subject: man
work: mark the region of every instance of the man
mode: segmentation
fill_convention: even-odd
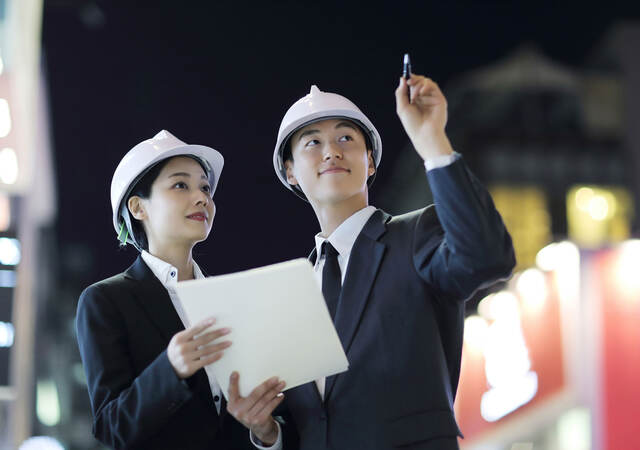
[[[424,161],[436,205],[395,217],[368,205],[368,190],[381,158],[381,138],[372,123],[354,104],[340,95],[322,92],[316,86],[288,110],[281,124],[274,154],[275,171],[284,185],[311,204],[322,230],[315,237],[316,245],[310,257],[350,365],[349,371],[292,389],[284,399],[296,425],[302,449],[457,449],[457,437],[461,435],[454,418],[453,405],[459,376],[465,301],[479,288],[509,276],[515,263],[511,240],[487,192],[466,167],[460,155],[454,153],[445,132],[448,105],[437,84],[427,78],[415,75],[408,80],[401,78],[396,93],[397,113],[414,147]]]

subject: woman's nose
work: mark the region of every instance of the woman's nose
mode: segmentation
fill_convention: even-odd
[[[208,205],[208,203],[212,200],[208,193],[199,190],[196,199],[196,204],[201,204],[204,206]]]

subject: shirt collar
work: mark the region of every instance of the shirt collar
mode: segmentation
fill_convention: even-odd
[[[367,206],[352,215],[340,224],[328,238],[324,238],[319,233],[315,235],[315,240],[317,255],[321,256],[321,247],[325,240],[328,240],[341,256],[345,256],[349,255],[357,237],[360,233],[366,223],[376,210],[374,206]],[[318,256],[317,261],[320,261]]]
[[[165,288],[176,285],[178,278],[178,269],[161,259],[143,250],[141,253],[142,258]],[[197,263],[193,261],[194,278],[196,279],[205,278]]]

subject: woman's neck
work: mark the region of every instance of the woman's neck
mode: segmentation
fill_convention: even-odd
[[[178,281],[189,280],[194,278],[192,251],[193,245],[188,246],[172,245],[161,246],[149,241],[149,253],[158,258],[159,258],[175,267],[178,271]]]

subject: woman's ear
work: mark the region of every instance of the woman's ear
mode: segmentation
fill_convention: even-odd
[[[288,160],[284,162],[286,170],[287,180],[290,185],[297,185],[299,184],[296,178],[293,174],[293,164],[292,160]]]
[[[128,199],[127,206],[131,215],[136,219],[141,221],[147,218],[147,215],[141,198],[137,196],[133,196]]]
[[[368,176],[372,176],[376,171],[374,159],[373,160],[373,155],[371,150],[368,150]]]

